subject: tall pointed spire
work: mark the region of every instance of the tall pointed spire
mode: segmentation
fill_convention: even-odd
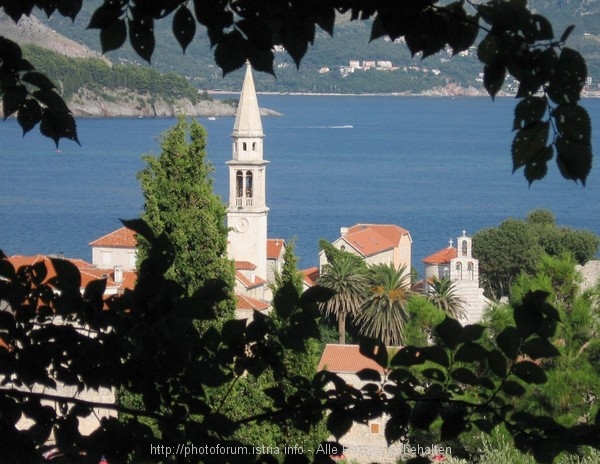
[[[263,132],[261,119],[250,62],[248,62],[239,101],[232,135],[235,137],[263,137]]]

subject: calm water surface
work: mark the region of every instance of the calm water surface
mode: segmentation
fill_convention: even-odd
[[[302,267],[317,265],[318,239],[333,240],[339,236],[339,228],[360,222],[393,223],[408,229],[413,237],[413,264],[421,271],[421,259],[443,247],[464,229],[471,234],[482,228],[495,226],[508,217],[524,218],[534,208],[550,208],[560,224],[600,232],[600,175],[593,169],[586,188],[561,178],[553,161],[546,179],[529,187],[520,171],[511,176],[510,142],[514,100],[474,98],[343,97],[259,95],[260,104],[283,113],[283,117],[262,118],[265,134],[265,158],[270,161],[267,174],[270,237],[297,238],[296,250]],[[58,151],[51,141],[33,132],[22,138],[20,128],[13,120],[0,123],[0,247],[6,254],[63,253],[67,256],[92,260],[88,243],[120,226],[118,218],[139,217],[143,200],[135,174],[144,167],[140,155],[160,152],[157,136],[174,124],[174,119],[82,119],[77,121],[81,145],[62,140]],[[215,167],[215,191],[226,198],[228,175],[225,163],[231,156],[231,132],[234,118],[219,118],[214,121],[200,119],[209,132],[208,154]],[[594,148],[600,147],[600,100],[585,100],[595,131]]]

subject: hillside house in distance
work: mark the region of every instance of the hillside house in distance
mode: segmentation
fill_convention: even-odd
[[[409,231],[396,225],[382,224],[358,224],[349,228],[345,227],[340,228],[341,237],[333,242],[333,246],[341,250],[346,251],[361,257],[368,264],[393,264],[396,269],[405,266],[406,271],[410,273],[411,267],[412,238]],[[327,263],[326,254],[322,250],[319,254],[320,270]]]
[[[488,304],[479,283],[479,271],[478,260],[472,256],[472,238],[467,236],[464,230],[461,236],[457,238],[457,247],[453,247],[453,240],[449,241],[449,246],[423,259],[425,266],[424,294],[429,292],[429,283],[434,276],[440,279],[448,278],[453,282],[457,296],[464,300],[463,308],[466,312],[466,318],[459,321],[463,324],[472,324],[480,322],[483,317],[484,311]]]

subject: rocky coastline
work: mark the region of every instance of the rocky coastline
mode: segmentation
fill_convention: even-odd
[[[166,99],[146,94],[132,93],[128,89],[120,92],[100,93],[81,88],[80,91],[67,102],[69,108],[75,117],[174,117],[180,115],[195,117],[231,117],[235,115],[236,107],[234,102],[215,99],[200,99],[196,104],[188,99],[175,99],[167,101]],[[263,108],[260,113],[264,116],[280,116],[281,114],[275,111]]]

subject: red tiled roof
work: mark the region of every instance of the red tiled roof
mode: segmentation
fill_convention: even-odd
[[[136,233],[130,229],[123,227],[89,243],[90,246],[115,247],[129,247],[133,248],[137,247]]]
[[[402,237],[406,235],[410,236],[408,231],[398,226],[393,225],[369,224],[358,224],[349,228],[348,231],[342,238],[359,253],[365,257],[374,255],[394,248],[398,246]]]
[[[133,270],[122,270],[122,279],[120,283],[116,283],[115,278],[115,274],[114,269],[95,269],[90,271],[97,275],[96,279],[107,277],[107,286],[118,286],[120,291],[126,289],[133,290],[137,281],[137,272]]]
[[[7,258],[16,271],[22,266],[31,266],[43,262],[46,268],[47,275],[43,282],[45,282],[57,276],[56,271],[49,256],[41,255],[24,256],[22,255],[15,255]],[[100,277],[96,277],[89,272],[81,272],[95,269],[94,265],[86,262],[80,259],[54,258],[55,259],[63,259],[70,262],[79,269],[81,276],[81,286],[83,287],[92,280],[96,280]]]
[[[239,271],[236,271],[235,274],[236,279],[240,281],[247,289],[255,288],[265,284],[265,280],[257,276],[255,276],[254,282],[250,281],[249,279],[245,277],[243,273]]]
[[[399,243],[402,236],[405,235],[410,235],[409,231],[403,228],[396,225],[390,224],[358,224],[353,226],[348,229],[348,233],[352,233],[367,229],[375,231],[389,240],[395,243]]]
[[[382,373],[385,370],[374,361],[364,356],[360,353],[358,345],[327,344],[323,352],[318,365],[318,371],[325,370],[336,373],[355,373],[365,368],[374,369]]]
[[[457,257],[457,249],[450,246],[441,250],[427,257],[422,260],[425,264],[439,264],[450,263],[451,260]]]
[[[285,243],[284,239],[267,239],[267,259],[277,260],[281,256]]]
[[[248,296],[236,294],[237,302],[237,310],[254,310],[261,311],[265,310],[269,308],[269,304],[263,301],[252,298]]]
[[[133,288],[136,280],[136,273],[133,271],[123,271],[123,282],[117,284],[114,280],[114,269],[102,269],[98,268],[92,264],[80,259],[56,258],[54,259],[65,259],[77,267],[80,273],[81,279],[80,287],[85,288],[91,281],[107,278],[106,287]],[[8,260],[16,270],[23,266],[31,266],[40,262],[44,262],[47,273],[44,283],[56,276],[56,271],[49,256],[41,255],[26,256],[18,255],[8,257]]]
[[[300,271],[303,275],[304,281],[308,286],[312,286],[315,285],[316,281],[318,280],[319,274],[319,268],[317,267],[313,267]]]
[[[235,269],[241,271],[251,271],[256,269],[257,267],[256,265],[250,262],[246,261],[235,261]]]

